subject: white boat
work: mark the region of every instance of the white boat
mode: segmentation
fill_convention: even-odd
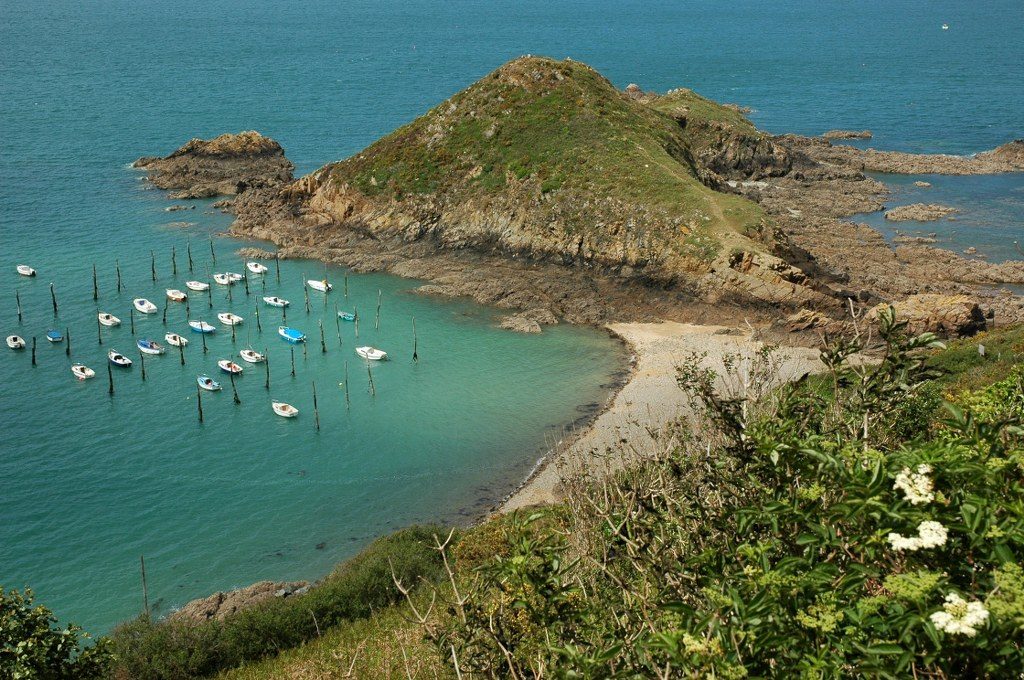
[[[30,277],[36,276],[36,270],[31,267],[27,265],[17,265],[16,269],[18,273],[23,276]]]
[[[86,380],[95,377],[95,371],[87,366],[79,364],[75,364],[70,368],[73,375],[80,380]]]
[[[243,274],[231,272],[225,272],[225,274],[232,283],[236,283],[243,280],[244,277]]]
[[[167,333],[165,336],[165,340],[169,345],[177,347],[183,347],[188,345],[188,339],[178,334],[174,333]]]
[[[133,304],[136,310],[145,314],[152,314],[157,312],[158,310],[157,306],[149,300],[143,298],[133,299]]]
[[[266,359],[264,355],[251,349],[244,349],[239,352],[242,359],[248,363],[255,364],[264,362]]]
[[[211,284],[207,283],[198,281],[187,281],[185,285],[188,289],[199,292],[203,292],[209,290]]]
[[[213,326],[203,321],[189,320],[188,324],[193,331],[200,333],[214,333],[217,329]]]
[[[231,326],[238,325],[244,321],[244,318],[229,312],[225,312],[217,314],[217,317],[223,324]]]
[[[244,369],[236,363],[228,359],[222,359],[217,362],[218,367],[225,373],[238,375],[242,373]]]
[[[152,340],[146,339],[139,339],[137,342],[137,346],[142,353],[153,355],[161,355],[165,353],[165,348]]]
[[[268,271],[267,267],[261,263],[252,261],[246,263],[247,269],[254,274],[258,275],[262,275]]]
[[[328,292],[334,288],[326,279],[323,280],[308,280],[307,285],[314,290],[321,292]]]
[[[110,350],[108,353],[108,358],[110,363],[116,366],[123,367],[130,367],[132,364],[132,360],[125,356],[115,350]]]
[[[357,347],[355,351],[360,356],[365,359],[372,361],[379,361],[387,359],[387,353],[379,349],[369,346],[365,346],[363,347]]]
[[[943,29],[941,30],[949,30],[949,25],[944,23],[941,28]]]
[[[9,348],[16,350],[20,349],[24,349],[26,345],[25,340],[19,336],[15,335],[11,335],[6,338],[6,343]]]
[[[292,418],[298,415],[299,411],[293,406],[287,403],[281,402],[272,402],[272,410],[278,415],[287,418]]]
[[[281,308],[286,307],[290,304],[290,301],[281,298],[276,296],[267,296],[262,298],[267,305]]]
[[[171,301],[178,302],[183,302],[187,299],[188,295],[182,291],[177,289],[167,289],[166,294],[167,298]]]
[[[97,314],[100,323],[105,326],[112,327],[117,326],[121,324],[121,320],[119,318],[112,315],[108,313],[101,312]]]
[[[212,275],[214,280],[218,285],[228,286],[233,284],[233,281],[227,273],[216,273]]]

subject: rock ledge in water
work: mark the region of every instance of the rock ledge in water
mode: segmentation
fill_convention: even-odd
[[[832,130],[825,132],[822,136],[823,138],[828,140],[843,139],[870,139],[873,135],[870,130],[857,131],[841,130]]]
[[[292,180],[293,164],[285,157],[283,149],[279,143],[254,131],[235,134],[224,134],[210,140],[193,139],[165,158],[146,156],[134,162],[133,167],[147,170],[149,180],[159,188],[173,191],[171,199],[207,198],[219,195],[235,195],[251,188],[263,188],[281,185]]]
[[[200,598],[189,602],[168,617],[172,620],[180,620],[198,622],[214,619],[221,620],[230,615],[270,599],[289,597],[307,592],[310,586],[308,582],[280,582],[262,581],[243,588],[224,592],[219,592],[204,598]]]
[[[892,221],[934,221],[955,213],[959,212],[958,209],[937,204],[912,204],[910,205],[897,207],[887,211],[884,213],[885,219]]]

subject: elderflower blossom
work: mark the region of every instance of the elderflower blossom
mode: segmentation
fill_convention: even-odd
[[[918,526],[918,536],[905,537],[897,533],[888,534],[888,540],[892,548],[897,551],[914,551],[925,548],[939,547],[945,544],[947,539],[947,530],[941,523],[934,521],[923,521]]]
[[[902,471],[896,478],[894,489],[902,490],[906,499],[913,505],[925,504],[934,500],[933,483],[929,476],[932,470],[931,465],[921,463],[913,473],[909,467],[904,467]]]
[[[946,596],[942,611],[937,611],[931,614],[930,618],[936,628],[949,634],[961,634],[971,638],[976,635],[978,627],[982,625],[989,617],[989,613],[980,601],[974,601],[968,602],[955,593],[951,593]]]

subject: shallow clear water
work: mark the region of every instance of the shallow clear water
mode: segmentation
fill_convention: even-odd
[[[320,265],[283,262],[281,294],[294,300],[289,319],[312,337],[308,358],[297,357],[297,377],[288,375],[288,348],[273,335],[275,314],[267,309],[263,336],[254,337],[253,298],[236,288],[232,306],[218,289],[214,311],[230,308],[248,318],[234,346],[269,346],[273,376],[269,395],[257,369],[239,379],[240,407],[227,392],[205,398],[206,423],[196,423],[193,377],[233,347],[221,329],[204,358],[194,339],[183,370],[173,355],[148,361],[145,384],[138,368],[116,374],[116,396],[107,397],[103,349],[133,350],[128,324],[129,297],[142,294],[162,303],[172,245],[177,248],[181,287],[188,238],[201,271],[207,266],[206,235],[228,224],[201,202],[195,211],[164,213],[168,201],[123,167],[137,156],[169,152],[188,138],[254,128],[281,141],[301,173],[358,150],[513,57],[530,52],[587,61],[623,87],[631,81],[657,91],[687,85],[713,98],[753,106],[755,122],[771,130],[816,133],[835,127],[872,128],[877,147],[968,154],[1022,135],[1024,7],[1018,0],[855,3],[828,6],[796,1],[712,3],[674,0],[626,4],[598,0],[498,2],[458,1],[256,3],[228,0],[149,2],[51,0],[44,3],[0,3],[0,332],[40,336],[52,322],[47,282],[57,282],[61,325],[71,327],[74,357],[100,369],[100,376],[84,385],[72,381],[63,348],[41,344],[35,370],[26,354],[0,353],[0,584],[32,586],[61,615],[99,632],[139,610],[137,555],[146,554],[152,599],[165,609],[198,595],[263,578],[315,577],[377,535],[412,521],[453,518],[501,495],[527,472],[550,434],[607,392],[599,388],[620,365],[619,347],[601,333],[562,326],[535,338],[497,331],[490,310],[461,302],[426,300],[403,293],[416,283],[380,276],[351,276],[350,299],[362,310],[361,339],[391,351],[397,360],[373,369],[378,395],[369,396],[350,327],[338,349],[330,300],[326,332],[329,353],[321,355],[315,326],[323,307],[305,316],[299,278]],[[91,263],[100,265],[102,305],[126,322],[96,346]],[[963,202],[975,207],[1003,201],[1000,179],[965,180]],[[304,413],[293,423],[270,415],[269,396],[292,400]],[[383,291],[383,325],[378,335],[368,320],[379,288]],[[27,282],[11,274],[19,260],[38,266],[41,278]],[[340,382],[346,357],[350,363],[351,411],[344,410]],[[311,382],[317,379],[323,431],[313,431]],[[411,318],[417,316],[422,362],[411,363]],[[128,288],[119,299],[114,293],[113,264],[119,257]],[[997,219],[1020,231],[1024,220],[1013,206]],[[157,318],[139,322],[138,334],[164,335]],[[10,296],[22,293],[26,319],[18,326]],[[239,243],[218,239],[218,257],[226,262]],[[160,281],[150,281],[149,251],[158,253]],[[184,312],[176,306],[168,321],[181,328]]]
[[[913,236],[934,236],[937,240],[934,245],[961,253],[972,247],[989,261],[996,262],[1023,258],[1024,253],[1013,244],[1024,240],[1024,172],[999,175],[958,177],[938,175],[875,175],[893,188],[893,194],[886,204],[887,208],[918,203],[935,203],[957,208],[960,212],[936,221],[919,222],[915,221],[894,222],[885,219],[883,212],[855,215],[849,219],[869,224],[883,233],[890,240],[901,234]],[[931,187],[914,186],[917,181],[929,182]]]

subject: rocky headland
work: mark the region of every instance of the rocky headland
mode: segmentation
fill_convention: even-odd
[[[139,159],[157,185],[197,194],[238,194],[224,207],[236,213],[232,233],[275,242],[280,256],[315,258],[365,271],[381,271],[430,280],[418,293],[471,297],[510,310],[505,327],[536,333],[550,317],[576,323],[655,320],[776,323],[804,310],[836,321],[846,315],[848,300],[867,307],[923,294],[970,296],[987,317],[1012,320],[1024,317],[1018,297],[992,292],[992,284],[1024,283],[1024,264],[992,264],[928,246],[920,240],[893,249],[877,230],[842,219],[854,214],[882,210],[890,191],[866,172],[972,174],[1024,170],[1024,140],[969,157],[863,150],[818,138],[762,133],[747,119],[740,107],[720,105],[684,88],[655,94],[633,85],[620,92],[596,71],[578,62],[525,57],[510,62],[359,153],[294,180],[280,145],[255,133],[243,133],[253,144],[195,140],[165,159]],[[867,133],[832,131],[831,139],[863,138]],[[223,147],[253,148],[249,153],[222,153]]]
[[[170,198],[177,199],[208,198],[219,195],[235,195],[250,189],[264,189],[292,181],[294,166],[286,157],[280,143],[252,131],[235,134],[224,134],[210,140],[193,139],[166,157],[141,157],[133,163],[133,167],[147,171],[149,180],[157,187],[171,191]],[[188,206],[172,206],[172,209],[184,209]]]

